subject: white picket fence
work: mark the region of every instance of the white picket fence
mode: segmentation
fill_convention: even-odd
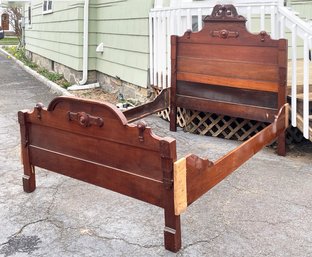
[[[235,5],[239,14],[247,17],[247,26],[250,31],[254,32],[258,32],[262,30],[269,32],[272,38],[276,39],[285,37],[286,32],[291,34],[291,42],[288,43],[292,46],[290,57],[292,64],[292,80],[291,84],[292,100],[292,125],[296,127],[297,123],[296,117],[297,115],[297,46],[303,43],[303,59],[304,65],[303,92],[304,96],[303,101],[303,133],[305,138],[309,138],[309,94],[310,68],[309,51],[312,47],[312,27],[306,22],[302,20],[293,12],[284,6],[284,0],[263,0],[255,2],[248,0],[239,0],[235,1],[226,1]],[[183,35],[185,31],[189,30],[198,31],[202,29],[202,20],[206,15],[210,15],[213,8],[216,2],[212,1],[172,0],[169,6],[164,7],[161,0],[155,1],[155,8],[151,10],[149,15],[150,47],[150,84],[162,88],[170,87],[171,83],[171,62],[170,57],[171,53],[170,40],[170,35]],[[223,2],[219,0],[217,3]]]

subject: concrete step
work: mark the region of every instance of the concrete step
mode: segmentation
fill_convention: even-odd
[[[304,94],[302,93],[298,94],[297,93],[297,98],[303,100],[304,96]],[[312,92],[309,92],[309,97],[311,103],[312,100]]]
[[[302,94],[303,92],[303,85],[297,85],[297,94]],[[291,96],[291,88],[289,85],[287,88],[287,95],[290,96]],[[310,84],[309,87],[309,91],[311,94],[312,90],[312,84]]]
[[[297,115],[297,126],[300,131],[303,132],[303,119],[302,115],[298,114]],[[310,141],[312,142],[312,115],[309,115],[309,136],[308,136]]]
[[[301,94],[297,94],[297,111],[302,117],[303,115],[303,96],[305,95]],[[312,92],[310,92],[309,97],[309,115],[312,115]],[[288,95],[287,100],[287,101],[291,106],[291,95]]]

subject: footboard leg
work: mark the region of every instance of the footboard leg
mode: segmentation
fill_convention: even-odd
[[[175,131],[177,130],[176,126],[177,128],[176,122],[177,124],[177,107],[172,107],[171,105],[170,112],[170,116],[169,114],[170,120],[170,131]]]
[[[278,137],[277,142],[277,154],[281,156],[285,156],[286,154],[286,132],[284,132]]]
[[[28,167],[24,165],[23,185],[23,189],[25,192],[30,193],[34,191],[36,187],[35,174],[35,168],[33,166],[29,165],[29,167]]]
[[[165,210],[165,221],[164,236],[164,240],[165,248],[170,251],[175,252],[179,251],[181,247],[181,231],[180,216],[173,215],[175,214],[173,213]]]
[[[20,124],[21,142],[21,153],[22,163],[24,168],[23,183],[23,188],[25,192],[29,193],[34,191],[36,187],[35,178],[35,169],[33,165],[31,165],[29,151],[29,140],[28,129],[26,119],[27,111],[19,111],[18,114],[18,120]]]

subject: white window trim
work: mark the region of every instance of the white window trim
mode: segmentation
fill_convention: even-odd
[[[43,0],[42,7],[42,13],[45,14],[49,14],[53,12],[53,0],[47,0],[47,10],[44,10],[44,2]],[[51,9],[48,9],[49,3],[50,1],[51,3]]]

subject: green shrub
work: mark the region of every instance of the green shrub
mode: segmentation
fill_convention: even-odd
[[[57,73],[48,71],[48,70],[42,67],[40,67],[29,59],[27,58],[26,53],[24,48],[19,48],[16,46],[12,46],[8,47],[3,48],[17,59],[24,63],[27,66],[34,70],[51,81],[56,83],[60,85],[65,88],[67,88],[72,85],[67,81],[65,79],[62,74]]]
[[[65,80],[61,83],[61,86],[66,89],[72,85],[71,83]]]

